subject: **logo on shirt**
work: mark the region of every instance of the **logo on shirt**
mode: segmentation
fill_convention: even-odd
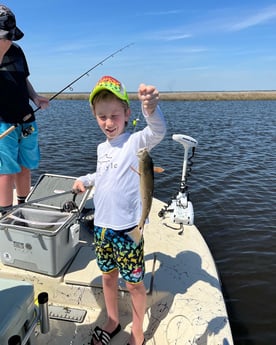
[[[98,173],[102,173],[110,169],[114,169],[118,168],[118,164],[117,163],[112,161],[112,158],[114,158],[106,153],[101,157],[99,157],[98,162]]]

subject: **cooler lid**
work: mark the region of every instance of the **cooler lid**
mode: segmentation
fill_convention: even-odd
[[[90,190],[88,189],[86,192],[77,194],[77,196],[71,192],[73,184],[76,179],[76,177],[62,175],[48,174],[44,174],[39,177],[37,182],[34,186],[32,190],[26,198],[26,202],[30,203],[30,202],[34,201],[33,205],[38,205],[44,207],[58,209],[58,210],[62,209],[64,204],[69,201],[74,201],[78,207],[79,210],[82,210],[89,194]],[[38,200],[43,198],[47,198],[46,199],[39,201]]]

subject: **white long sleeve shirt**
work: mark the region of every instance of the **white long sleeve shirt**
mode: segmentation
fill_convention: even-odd
[[[94,201],[95,208],[94,223],[97,226],[109,228],[116,230],[124,230],[136,226],[139,222],[141,215],[142,206],[139,185],[139,174],[131,168],[138,170],[138,160],[137,153],[140,148],[146,147],[149,151],[161,141],[165,135],[166,131],[166,126],[164,116],[158,106],[152,116],[148,116],[143,112],[147,125],[143,130],[131,134],[126,132],[111,140],[107,140],[97,146],[97,168],[95,173],[86,175],[79,178],[86,186],[95,186]]]

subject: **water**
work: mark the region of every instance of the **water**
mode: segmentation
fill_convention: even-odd
[[[276,101],[218,101],[194,102],[175,101],[160,103],[168,123],[168,131],[165,139],[152,152],[155,164],[164,168],[165,172],[156,176],[155,185],[155,196],[166,203],[178,190],[182,172],[183,146],[171,139],[173,133],[177,133],[189,135],[197,139],[198,143],[188,184],[195,212],[195,222],[209,246],[215,259],[221,278],[235,344],[264,345],[276,345],[276,319],[275,296],[276,274],[275,234],[276,216],[275,208],[276,194],[276,115]],[[40,168],[33,173],[33,181],[41,174],[48,173],[79,176],[95,170],[96,162],[96,146],[104,137],[91,114],[87,101],[66,101],[59,100],[51,102],[50,108],[43,112],[39,111],[36,115],[40,130],[40,138],[42,158]],[[140,114],[140,106],[138,102],[132,101],[133,118]],[[137,130],[145,125],[141,116]]]

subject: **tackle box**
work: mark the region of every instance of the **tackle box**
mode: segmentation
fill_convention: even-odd
[[[7,345],[11,337],[17,335],[23,340],[25,336],[37,318],[37,311],[35,311],[34,298],[34,292],[33,285],[27,282],[9,279],[4,279],[0,278],[0,345]],[[31,333],[28,344],[35,344],[35,339],[34,334]]]
[[[81,211],[85,204],[89,191],[75,195],[71,192],[73,184],[76,178],[71,176],[44,174],[38,180],[26,200],[26,204],[19,205],[15,207],[0,220],[0,256],[3,264],[36,272],[52,276],[57,276],[74,255],[76,251],[79,240],[80,225],[78,219]],[[77,206],[77,210],[69,211],[63,206],[73,201]]]

